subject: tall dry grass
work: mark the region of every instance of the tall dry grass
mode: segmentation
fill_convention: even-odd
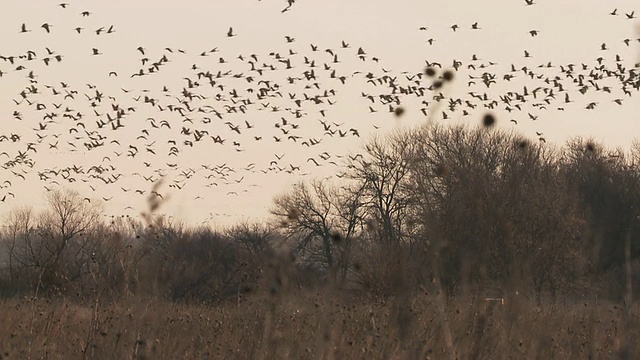
[[[610,359],[627,358],[639,352],[640,348],[636,335],[640,329],[636,320],[629,321],[625,309],[613,304],[589,302],[538,307],[526,299],[511,299],[503,305],[480,298],[455,299],[443,309],[432,296],[420,294],[407,298],[376,301],[358,299],[326,289],[315,292],[303,290],[274,295],[267,292],[248,296],[239,303],[230,302],[216,306],[175,304],[163,301],[128,298],[115,303],[78,304],[65,299],[9,299],[0,304],[0,346],[2,359],[50,358],[55,359],[254,359],[285,359],[292,358],[315,359],[448,359],[526,359]],[[447,347],[447,336],[443,331],[445,316],[453,347]],[[631,319],[637,319],[639,307],[635,306],[630,310]]]

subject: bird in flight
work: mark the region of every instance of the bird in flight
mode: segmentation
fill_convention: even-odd
[[[227,37],[232,37],[237,35],[233,33],[233,29],[234,28],[230,27],[227,33]]]

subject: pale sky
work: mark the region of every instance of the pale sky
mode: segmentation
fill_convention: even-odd
[[[192,223],[228,224],[243,219],[266,218],[273,196],[284,192],[297,180],[336,175],[342,156],[357,152],[370,135],[382,135],[396,127],[412,127],[427,121],[420,108],[433,109],[435,91],[398,96],[407,113],[397,120],[380,97],[392,91],[388,84],[374,80],[386,76],[395,78],[397,87],[429,87],[427,79],[412,78],[423,71],[427,60],[451,68],[454,59],[462,63],[454,82],[443,90],[443,108],[434,113],[437,122],[477,124],[491,99],[499,102],[494,111],[501,127],[518,131],[536,141],[540,131],[548,143],[561,143],[573,136],[589,136],[612,147],[627,148],[640,133],[638,91],[629,85],[625,96],[619,79],[610,76],[588,84],[584,96],[561,69],[575,63],[574,78],[596,69],[598,57],[609,71],[623,66],[626,75],[640,59],[640,48],[636,1],[566,1],[536,0],[532,6],[517,0],[461,1],[299,0],[284,14],[285,0],[145,1],[68,1],[65,9],[55,1],[5,0],[0,18],[2,42],[0,65],[0,107],[2,111],[0,134],[8,138],[0,143],[1,181],[10,180],[0,188],[0,214],[18,205],[41,206],[45,187],[74,189],[96,201],[105,196],[107,213],[136,215],[145,208],[152,181],[167,175],[159,193],[170,197],[161,210]],[[500,98],[509,92],[522,94],[526,85],[529,93],[538,87],[551,89],[556,75],[565,92],[554,89],[555,98],[541,108],[543,90],[509,114]],[[116,104],[125,109],[120,128],[113,130],[111,123],[99,128],[96,122],[117,118]],[[26,151],[34,166],[11,162],[31,144],[38,151]],[[477,76],[494,73],[496,82],[487,88]],[[153,75],[146,70],[165,55],[166,60]],[[346,136],[326,134],[321,120]],[[450,98],[464,102],[453,111],[446,109]],[[183,89],[198,97],[183,105]],[[72,182],[62,176],[76,164],[84,173],[69,172]],[[316,81],[304,79],[313,62]],[[105,145],[87,149],[92,137]],[[194,130],[209,132],[195,143]],[[139,148],[134,157],[126,155],[130,145]],[[488,94],[485,103],[468,94]],[[158,101],[156,106],[143,102],[145,95]],[[184,115],[166,108],[170,106],[182,106]],[[520,70],[525,67],[541,79],[532,78]],[[198,72],[210,74],[214,87],[205,76],[198,80]],[[175,139],[178,156],[169,155]],[[215,143],[211,136],[226,139],[223,145]],[[257,98],[261,86],[269,97]],[[108,184],[94,175],[117,180]],[[172,127],[154,128],[164,120]],[[200,84],[189,89],[187,78]],[[18,58],[31,50],[31,60]],[[142,68],[146,75],[130,78]],[[247,102],[243,113],[238,111],[243,100]],[[564,104],[565,93],[573,102]],[[78,91],[66,99],[66,91]],[[28,33],[20,33],[23,22]],[[477,108],[466,108],[466,100]],[[29,72],[37,83],[30,84]],[[43,119],[52,112],[59,116]],[[551,68],[537,67],[551,62]],[[318,145],[305,146],[312,139]],[[48,23],[50,34],[41,26]],[[376,99],[373,104],[363,93]],[[103,97],[95,100],[97,89]],[[375,79],[368,83],[367,72]],[[445,109],[449,119],[439,114]]]

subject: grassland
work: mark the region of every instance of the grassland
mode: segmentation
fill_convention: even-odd
[[[526,359],[608,359],[629,358],[640,351],[636,335],[639,331],[637,306],[629,309],[607,302],[595,303],[595,299],[571,304],[557,304],[540,307],[523,298],[509,298],[504,303],[469,297],[442,304],[437,296],[421,294],[391,298],[384,301],[365,300],[326,289],[300,290],[275,295],[258,293],[240,297],[232,302],[205,305],[172,303],[152,299],[126,298],[106,303],[101,299],[82,304],[66,298],[11,298],[0,303],[0,344],[2,359],[84,359],[284,359],[291,358],[314,359]]]

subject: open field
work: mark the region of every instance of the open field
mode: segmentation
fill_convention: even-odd
[[[213,306],[173,304],[157,300],[123,299],[117,302],[80,305],[65,299],[10,299],[0,303],[0,344],[3,359],[49,358],[69,359],[82,358],[105,359],[179,359],[254,358],[277,359],[291,358],[314,359],[405,359],[412,358],[507,359],[512,358],[605,359],[632,358],[629,354],[640,353],[640,347],[636,335],[640,331],[637,306],[630,310],[628,318],[625,308],[609,303],[594,304],[588,301],[571,305],[553,305],[537,307],[525,300],[514,299],[501,305],[497,302],[470,299],[452,301],[442,312],[436,297],[425,295],[381,301],[360,301],[323,291],[316,292],[301,291],[276,296],[256,295],[240,301]]]

